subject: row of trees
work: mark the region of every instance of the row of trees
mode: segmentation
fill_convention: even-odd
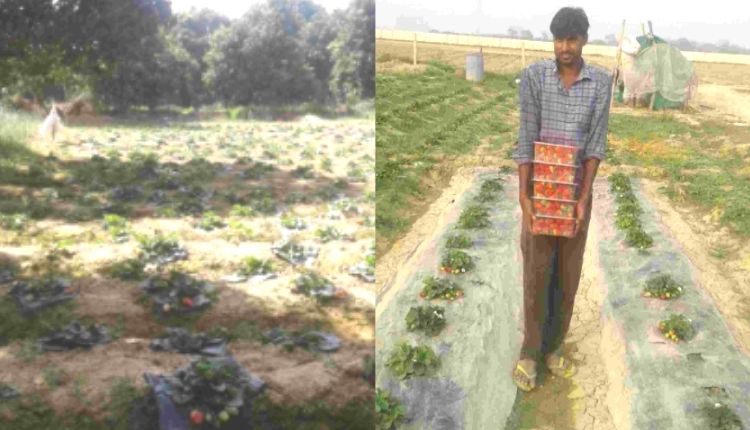
[[[750,50],[723,40],[716,43],[709,43],[692,41],[685,38],[669,39],[664,38],[671,44],[683,51],[712,52],[727,53],[750,54]],[[482,34],[487,36],[522,39],[527,40],[548,41],[552,40],[549,32],[545,31],[540,31],[538,35],[527,29],[518,26],[508,27],[508,29],[505,33],[489,34]],[[604,39],[590,39],[588,43],[591,44],[617,46],[617,36],[613,33],[605,36]]]
[[[273,105],[306,102],[326,103],[374,97],[374,44],[375,12],[374,0],[353,0],[347,9],[330,13],[310,0],[270,0],[253,8],[239,19],[231,20],[208,10],[173,15],[169,0],[0,0],[0,14],[4,23],[0,28],[0,85],[5,95],[24,94],[36,99],[70,97],[86,92],[106,106],[121,111],[135,105],[154,107],[166,104],[195,107],[216,102],[232,105],[262,104]]]

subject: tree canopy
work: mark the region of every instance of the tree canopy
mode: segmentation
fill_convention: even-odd
[[[354,0],[346,10],[331,14],[311,0],[270,0],[251,9],[239,19],[231,20],[208,9],[173,14],[169,0],[0,0],[0,13],[4,21],[0,31],[0,85],[4,96],[19,94],[38,100],[69,98],[85,95],[118,112],[133,106],[155,107],[162,105],[197,106],[217,102],[229,105],[262,104],[268,105],[307,102],[326,103],[374,96],[374,0]]]

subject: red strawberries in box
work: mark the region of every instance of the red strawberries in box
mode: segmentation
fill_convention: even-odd
[[[573,218],[574,216],[575,206],[576,202],[572,200],[560,200],[532,197],[535,215],[546,215],[565,218]]]
[[[533,174],[534,179],[539,180],[563,182],[573,183],[575,179],[576,167],[572,165],[553,164],[534,161]]]
[[[559,183],[533,180],[533,196],[542,198],[555,199],[574,201],[576,197],[575,194],[575,184]]]
[[[532,226],[532,233],[536,235],[538,234],[558,236],[571,237],[573,236],[575,225],[575,219],[559,218],[549,217],[538,215]]]
[[[542,142],[534,142],[533,183],[533,208],[536,218],[532,226],[532,234],[539,234],[568,237],[572,237],[575,226],[576,184],[575,184],[577,169],[577,147],[566,145],[550,144]]]
[[[552,144],[541,142],[534,142],[534,156],[535,161],[558,164],[576,165],[578,147],[574,146]]]

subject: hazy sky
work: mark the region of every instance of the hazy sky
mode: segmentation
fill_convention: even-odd
[[[422,17],[432,29],[474,34],[479,30],[484,33],[505,33],[510,26],[517,26],[530,30],[537,37],[545,30],[549,35],[549,23],[556,11],[565,6],[583,7],[590,21],[589,39],[603,39],[605,35],[619,33],[623,18],[626,22],[626,34],[640,35],[640,22],[652,21],[655,35],[670,39],[684,37],[694,41],[715,43],[723,40],[750,49],[750,3],[733,0],[713,0],[702,4],[684,1],[632,0],[620,2],[612,2],[592,0],[580,0],[572,4],[553,0],[538,0],[522,2],[503,2],[487,0],[468,0],[459,2],[448,0],[377,0],[376,17],[377,28],[394,28],[398,17]],[[480,3],[482,14],[476,14]]]
[[[187,11],[192,7],[199,9],[206,8],[211,9],[230,18],[237,18],[241,16],[255,5],[265,3],[267,0],[175,0],[171,0],[172,8],[173,12],[177,13]],[[330,12],[337,9],[346,9],[351,0],[314,0],[315,3],[323,7]]]

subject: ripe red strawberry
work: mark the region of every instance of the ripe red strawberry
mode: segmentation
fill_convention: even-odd
[[[182,304],[186,307],[191,307],[193,306],[193,302],[192,298],[188,297],[184,297],[182,300]]]
[[[204,414],[202,411],[198,410],[195,410],[191,411],[190,416],[191,422],[197,425],[199,425],[203,423],[204,419]]]

